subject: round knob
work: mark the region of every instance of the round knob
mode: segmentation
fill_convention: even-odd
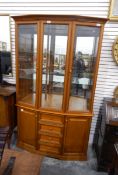
[[[72,69],[71,70],[70,68],[69,73],[72,73]]]

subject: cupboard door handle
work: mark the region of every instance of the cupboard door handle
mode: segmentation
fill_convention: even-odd
[[[68,119],[66,119],[66,122],[68,122]]]
[[[72,70],[70,68],[69,73],[72,73]]]

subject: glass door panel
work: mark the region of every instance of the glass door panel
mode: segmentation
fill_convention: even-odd
[[[88,111],[89,109],[89,104],[91,96],[92,90],[93,80],[94,72],[94,68],[96,59],[97,51],[99,36],[99,28],[97,27],[80,26],[76,26],[75,40],[74,49],[74,55],[72,69],[71,85],[69,103],[69,111]]]
[[[68,29],[68,25],[56,24],[44,24],[44,28],[43,45],[43,57],[42,76],[42,94],[41,107],[46,108],[53,108],[57,110],[61,110],[62,108],[63,97],[64,89],[64,82],[65,70],[65,66],[67,50]]]
[[[18,71],[19,77],[19,94],[19,100],[26,104],[35,105],[36,91],[36,85],[35,87],[36,81],[36,66],[37,48],[37,25],[35,24],[20,24],[22,25],[18,25],[18,52],[19,68],[18,66],[19,72]]]

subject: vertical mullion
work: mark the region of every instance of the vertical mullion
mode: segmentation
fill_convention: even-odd
[[[39,23],[40,28],[39,26],[38,33],[38,41],[39,49],[38,47],[39,51],[39,55],[38,66],[38,78],[37,82],[38,80],[38,84],[37,89],[39,86],[38,93],[39,91],[38,98],[38,108],[42,107],[41,106],[42,91],[42,68],[43,54],[43,23],[41,20]]]
[[[72,68],[73,60],[74,47],[75,31],[75,26],[73,21],[70,26],[69,38],[68,43],[69,41],[68,46],[67,53],[68,53],[67,57],[67,61],[66,64],[67,64],[66,68],[67,66],[65,78],[65,82],[64,93],[65,91],[64,98],[64,111],[65,113],[68,109],[69,103],[70,91],[71,85],[71,81]]]
[[[39,46],[39,33],[40,25],[38,21],[37,24],[37,51],[36,64],[36,108],[38,108],[39,104],[39,90],[38,92],[39,83],[38,78],[39,80],[39,52],[40,54],[39,48],[40,44]]]

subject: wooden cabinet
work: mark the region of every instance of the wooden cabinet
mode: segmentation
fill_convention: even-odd
[[[16,53],[17,95],[18,117],[19,142],[21,147],[35,151],[41,154],[47,155],[62,159],[78,159],[85,160],[87,156],[86,155],[91,121],[93,109],[93,104],[96,82],[99,60],[102,37],[104,26],[106,19],[76,16],[71,16],[67,15],[62,16],[58,15],[30,15],[26,16],[17,16],[13,17],[16,23]]]
[[[0,86],[0,127],[10,126],[11,128],[15,128],[14,127],[16,124],[16,111],[15,107],[16,99],[15,87],[9,86]]]
[[[100,118],[99,120],[100,122],[97,129],[95,134],[94,145],[93,145],[96,152],[98,163],[98,170],[101,171],[105,171],[109,172],[110,168],[111,170],[113,160],[114,158],[114,144],[118,142],[118,103],[115,103],[115,100],[111,98],[105,98],[104,101],[103,105],[101,108],[99,116]]]
[[[114,174],[115,175],[117,175],[118,173],[118,143],[116,143],[115,146],[115,155],[113,164]],[[109,173],[109,175],[110,175],[110,174]]]

